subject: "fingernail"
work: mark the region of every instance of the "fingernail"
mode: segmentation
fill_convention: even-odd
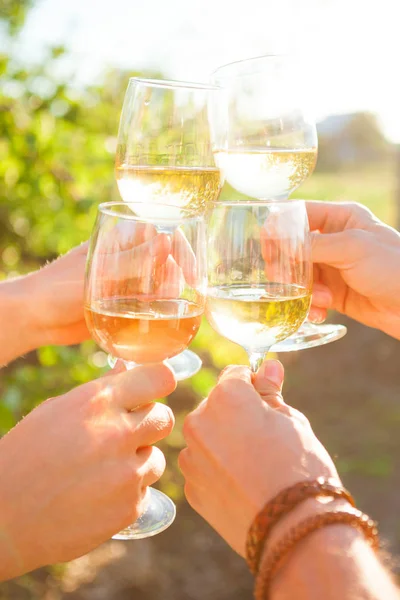
[[[273,360],[269,360],[264,362],[260,369],[260,373],[262,377],[269,380],[279,388],[281,387],[283,379],[282,366],[278,361]]]
[[[316,324],[321,324],[325,321],[326,317],[326,313],[324,312],[318,311],[320,310],[311,309],[308,316],[308,321],[309,321]]]

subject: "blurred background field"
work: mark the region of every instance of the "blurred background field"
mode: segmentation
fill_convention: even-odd
[[[114,47],[107,39],[108,29],[89,30],[84,58],[97,51],[89,45],[92,39],[103,36],[103,68],[85,59],[80,65],[79,45],[70,47],[67,34],[80,19],[79,3],[72,3],[73,20],[61,30],[48,1],[0,0],[0,279],[30,271],[88,238],[98,203],[117,197],[113,168],[119,114],[128,77],[139,72],[157,77],[164,74],[161,56],[171,41],[172,55],[188,45],[188,58],[173,69],[169,63],[164,64],[166,76],[187,76],[191,59],[196,74],[228,60],[269,52],[268,40],[250,36],[257,11],[242,24],[249,29],[241,46],[237,47],[234,26],[225,21],[219,26],[228,32],[219,46],[210,38],[213,57],[200,62],[201,42],[213,33],[203,23],[203,36],[194,48],[188,44],[192,23],[178,16],[183,6],[178,0],[170,6],[169,21],[180,22],[182,43],[173,45],[170,37],[159,40],[160,48],[145,67],[140,54],[120,62],[105,59],[108,43],[111,57],[116,55],[115,24],[110,23],[110,31],[114,31]],[[0,600],[98,600],[161,600],[239,600],[250,599],[252,582],[242,561],[190,510],[182,496],[183,483],[175,462],[183,442],[181,427],[185,414],[205,396],[225,364],[245,362],[245,352],[219,337],[205,322],[192,346],[203,358],[205,368],[188,382],[182,383],[169,400],[178,420],[175,431],[164,445],[169,466],[160,486],[178,502],[178,521],[164,535],[138,543],[109,542],[89,555],[71,563],[39,571],[0,586]],[[400,484],[400,417],[399,342],[334,314],[329,318],[348,325],[348,335],[339,342],[322,348],[280,356],[287,370],[285,399],[308,415],[318,435],[336,458],[346,485],[353,491],[360,506],[380,521],[382,533],[394,554],[400,556],[400,518],[398,514],[398,492]],[[372,103],[351,101],[351,84],[347,81],[348,104],[327,105],[319,121],[320,151],[317,171],[296,193],[294,197],[362,202],[389,224],[399,224],[396,170],[396,125],[391,102],[389,65],[385,62],[386,79],[375,80],[382,94],[369,97]],[[0,370],[0,436],[42,400],[102,374],[107,358],[91,341],[76,348],[45,347]],[[157,45],[149,18],[136,7],[128,9],[125,2],[117,2],[113,20],[131,20],[132,37],[141,24],[147,28],[148,47]],[[315,21],[322,4],[337,14],[332,2],[307,2],[311,28],[326,26]],[[344,27],[348,36],[356,30],[356,17],[368,9],[356,1],[348,3],[354,19]],[[353,88],[362,87],[370,55],[365,55]],[[82,19],[97,8],[104,12],[103,3],[88,2],[82,9]],[[332,97],[343,83],[332,70]],[[192,19],[203,20],[194,2]],[[163,13],[153,15],[159,31]],[[222,197],[232,197],[234,192],[225,186]],[[86,77],[92,64],[94,77]],[[383,1],[379,14],[385,17]],[[327,59],[326,72],[333,65]]]

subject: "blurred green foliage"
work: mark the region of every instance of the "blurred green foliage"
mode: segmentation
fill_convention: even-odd
[[[0,55],[0,279],[29,271],[86,239],[90,234],[98,203],[112,199],[116,192],[113,171],[115,143],[119,114],[127,79],[124,73],[108,72],[98,86],[78,92],[66,83],[61,83],[55,75],[58,61],[63,58],[65,51],[62,47],[49,48],[46,58],[38,65],[27,68],[10,55]],[[0,434],[5,432],[19,419],[41,401],[49,396],[57,394],[99,375],[105,363],[104,357],[91,341],[74,348],[43,348],[15,362],[2,370],[0,386]],[[30,2],[6,2],[0,14],[3,36],[14,35],[26,14],[21,10],[30,6]]]
[[[34,0],[1,0],[0,9],[0,26],[2,26],[6,32],[12,35],[18,31],[24,23],[28,9],[32,6]]]

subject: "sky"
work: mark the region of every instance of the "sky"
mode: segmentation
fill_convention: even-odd
[[[398,27],[399,0],[142,0],[38,0],[30,13],[17,48],[27,60],[38,58],[44,47],[50,44],[65,44],[72,55],[70,65],[83,83],[95,80],[105,67],[114,66],[135,70],[149,68],[160,70],[169,78],[193,81],[207,81],[211,71],[228,62],[269,53],[290,52],[300,57],[311,73],[307,96],[317,118],[333,113],[367,110],[377,113],[385,132],[391,140],[400,143],[400,86],[399,82],[400,38]]]

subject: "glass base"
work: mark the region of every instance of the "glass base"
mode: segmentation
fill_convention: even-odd
[[[142,515],[138,518],[136,522],[126,528],[113,536],[113,539],[124,540],[128,540],[141,539],[154,536],[160,533],[169,527],[175,519],[176,515],[176,507],[170,498],[158,490],[153,488],[148,488],[148,500],[146,509]]]
[[[202,362],[199,356],[190,350],[186,350],[175,357],[170,358],[165,361],[172,369],[175,375],[176,380],[179,381],[187,379],[198,373],[202,366]]]
[[[177,381],[181,381],[189,378],[196,374],[202,368],[202,361],[195,353],[189,350],[185,350],[185,351],[176,356],[164,361],[172,370]],[[113,368],[118,359],[109,354],[108,359],[108,363],[111,368]],[[137,364],[132,361],[123,361],[128,370],[138,366]]]
[[[347,329],[344,325],[336,324],[328,324],[316,325],[306,321],[295,334],[283,341],[271,347],[270,352],[288,352],[306,349],[320,346],[340,339],[347,333]]]

